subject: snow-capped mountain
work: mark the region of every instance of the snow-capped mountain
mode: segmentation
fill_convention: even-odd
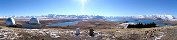
[[[134,17],[137,18],[149,18],[156,19],[169,20],[175,20],[176,18],[174,16],[170,15],[164,15],[155,14],[151,15],[141,15]]]

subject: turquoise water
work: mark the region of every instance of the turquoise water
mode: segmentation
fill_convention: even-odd
[[[131,23],[135,23],[135,24],[139,23],[146,24],[154,22],[155,23],[159,26],[171,26],[175,24],[164,24],[163,21],[155,20],[136,20],[132,19],[131,21],[131,19],[123,20],[114,19],[110,19],[107,21],[118,22],[122,22]]]
[[[172,26],[174,24],[164,24],[163,21],[153,20],[114,20],[114,22],[122,22],[133,23],[137,24],[135,23],[141,23],[146,24],[154,22],[155,23],[159,26],[164,26],[169,25],[167,26]],[[46,25],[50,27],[61,26],[68,26],[77,24],[79,21],[71,21],[73,22],[69,21],[71,22],[68,22],[58,23]],[[112,22],[113,22],[113,21],[112,20]]]
[[[68,26],[73,25],[79,22],[75,21],[73,22],[68,22],[58,23],[46,25],[50,27],[55,26]]]
[[[126,20],[130,23],[141,23],[146,24],[154,22],[153,20]]]

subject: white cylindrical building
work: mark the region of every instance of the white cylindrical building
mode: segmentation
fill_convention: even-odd
[[[35,29],[42,28],[42,27],[38,19],[36,18],[31,18],[29,22],[25,24],[22,25],[23,28]]]
[[[14,18],[8,18],[8,20],[7,18],[5,22],[6,26],[14,26],[15,24],[15,22]]]
[[[40,24],[40,23],[38,19],[39,18],[31,18],[29,22],[29,24]]]

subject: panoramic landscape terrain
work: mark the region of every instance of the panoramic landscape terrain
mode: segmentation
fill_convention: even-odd
[[[177,0],[0,0],[0,40],[177,40]]]
[[[0,33],[1,31],[0,38],[0,39],[5,40],[170,40],[168,39],[173,40],[177,39],[176,38],[177,32],[177,26],[175,26],[177,23],[175,23],[177,20],[174,18],[177,18],[169,15],[168,16],[164,15],[155,15],[147,17],[144,16],[140,17],[137,18],[136,16],[126,17],[113,17],[95,16],[79,16],[67,15],[58,17],[55,15],[53,15],[51,19],[51,16],[41,17],[36,17],[39,22],[39,24],[42,26],[30,26],[35,24],[31,21],[38,22],[32,19],[35,19],[33,18],[27,17],[23,19],[21,17],[17,17],[11,18],[11,20],[9,21],[15,21],[15,24],[12,24],[15,26],[7,26],[8,23],[12,23],[14,22],[7,22],[9,18],[10,17],[7,17],[1,18],[0,23],[1,21]],[[76,27],[77,28],[80,28],[79,35],[76,35],[77,31]],[[93,33],[91,33],[90,29],[93,29]],[[148,18],[150,17],[155,17],[153,18]],[[78,17],[82,17],[83,18],[78,18]],[[66,18],[61,18],[64,17]],[[34,24],[31,24],[32,23]],[[26,27],[27,26],[29,27]],[[94,35],[91,35],[92,34]]]

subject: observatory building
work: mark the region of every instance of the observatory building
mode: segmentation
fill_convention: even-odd
[[[41,28],[41,26],[39,20],[36,18],[31,18],[30,21],[22,25],[22,27],[26,28],[35,29]]]
[[[31,18],[29,22],[29,24],[40,24],[39,20],[36,18]]]
[[[11,27],[15,26],[16,25],[15,22],[14,18],[8,18],[8,20],[7,18],[5,22],[6,26]]]

